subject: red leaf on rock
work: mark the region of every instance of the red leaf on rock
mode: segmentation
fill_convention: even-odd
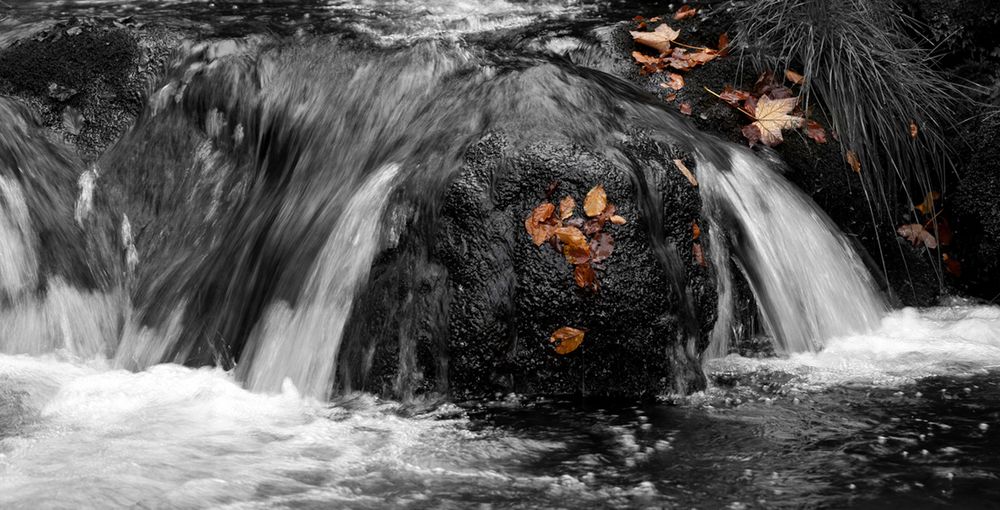
[[[559,354],[563,355],[568,354],[574,351],[580,346],[584,339],[585,331],[567,326],[563,326],[550,335],[550,343],[555,344],[555,351]]]
[[[740,102],[745,101],[750,98],[750,93],[740,90],[735,90],[731,85],[726,85],[719,95],[721,99],[734,106],[739,104]]]
[[[612,253],[614,249],[614,239],[610,234],[603,232],[597,232],[590,241],[590,250],[592,261],[597,262],[601,262],[607,259]]]
[[[664,84],[674,90],[680,90],[685,86],[685,82],[683,76],[675,73],[668,73],[669,81]]]
[[[589,263],[585,263],[574,266],[574,280],[578,287],[583,288],[588,288],[596,293],[599,289],[599,285],[596,279],[596,274]]]
[[[535,208],[525,221],[525,229],[532,238],[533,243],[538,247],[551,237],[555,231],[555,226],[543,222],[550,218],[555,208],[554,204],[548,203],[543,203]]]
[[[692,115],[692,108],[689,102],[681,102],[679,106],[679,111],[683,114],[688,116]]]
[[[817,122],[813,120],[808,120],[805,125],[806,135],[818,143],[826,143],[826,133],[823,127]]]
[[[692,251],[693,257],[695,261],[699,266],[703,267],[707,267],[707,263],[704,257],[702,246],[700,243],[693,243],[692,247]]]

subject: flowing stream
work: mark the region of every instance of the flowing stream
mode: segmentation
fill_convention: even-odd
[[[518,1],[341,2],[117,2],[26,2],[0,14],[0,48],[72,16],[112,15],[206,34],[205,42],[184,44],[157,79],[136,125],[95,161],[85,164],[40,128],[26,106],[0,96],[0,412],[0,508],[527,508],[965,506],[1000,500],[1000,307],[953,299],[933,308],[889,310],[854,247],[813,202],[752,151],[707,137],[619,80],[584,66],[604,58],[569,33],[582,30],[599,34],[621,13],[584,2]],[[421,227],[436,218],[444,192],[478,139],[504,129],[518,148],[543,135],[580,146],[627,167],[620,141],[636,126],[655,142],[679,143],[694,157],[709,234],[705,244],[719,288],[718,318],[705,359],[708,390],[658,404],[499,395],[494,399],[453,404],[397,387],[405,399],[393,401],[350,390],[337,377],[370,369],[375,348],[351,337],[363,355],[344,357],[351,315],[373,313],[358,304],[384,253],[407,252],[419,263],[427,257]],[[762,331],[779,357],[743,357],[732,353],[737,279],[744,278],[761,312]],[[400,352],[413,354],[408,326],[441,317],[407,316],[399,330]],[[397,273],[416,282],[424,266],[414,262]],[[372,38],[374,49],[350,47],[352,37]],[[413,296],[402,296],[397,314],[414,310]],[[669,273],[683,297],[683,274]]]

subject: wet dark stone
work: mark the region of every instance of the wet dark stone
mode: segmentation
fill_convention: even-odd
[[[16,96],[31,104],[39,114],[43,125],[59,134],[65,141],[74,145],[81,157],[88,161],[94,160],[132,125],[142,108],[148,84],[161,72],[169,53],[180,40],[179,32],[156,29],[141,29],[109,19],[81,19],[73,18],[0,48],[0,95]]]
[[[1000,121],[994,116],[984,121],[970,134],[972,146],[977,147],[959,169],[960,180],[948,203],[953,208],[956,220],[955,237],[959,240],[958,255],[963,274],[959,282],[968,293],[995,302],[1000,296]]]

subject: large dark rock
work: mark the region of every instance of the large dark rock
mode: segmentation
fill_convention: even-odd
[[[994,116],[978,124],[978,129],[970,133],[972,146],[977,148],[959,169],[959,182],[954,193],[949,196],[949,206],[953,208],[956,220],[955,235],[959,241],[958,254],[964,276],[959,282],[967,292],[994,302],[1000,297],[1000,121]]]

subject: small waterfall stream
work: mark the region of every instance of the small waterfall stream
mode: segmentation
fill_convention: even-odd
[[[729,352],[731,334],[733,287],[730,258],[747,279],[762,315],[767,333],[773,338],[777,353],[814,352],[822,348],[826,339],[872,331],[885,314],[886,308],[866,267],[845,237],[815,203],[761,160],[742,150],[732,149],[730,167],[722,169],[709,167],[700,175],[704,208],[712,226],[709,252],[719,272],[719,316],[706,357],[720,357]]]

